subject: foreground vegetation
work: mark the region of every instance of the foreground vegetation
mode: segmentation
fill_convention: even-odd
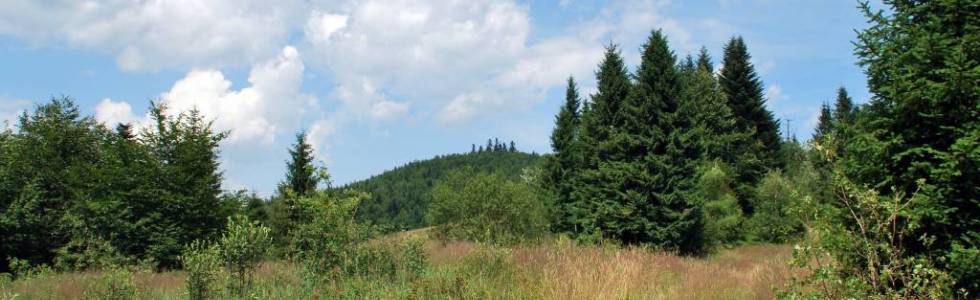
[[[310,288],[305,282],[303,268],[284,261],[265,261],[257,269],[250,295],[262,299],[585,299],[769,299],[776,296],[776,288],[783,286],[792,273],[786,262],[792,254],[788,245],[754,245],[725,250],[706,258],[687,258],[643,248],[622,248],[615,246],[582,246],[568,240],[558,239],[539,244],[505,247],[457,241],[445,243],[435,240],[426,241],[424,254],[429,262],[415,277],[383,277],[367,275],[351,276],[338,281]],[[158,273],[142,271],[126,272],[120,278],[103,270],[77,273],[39,273],[12,283],[6,282],[0,290],[0,298],[35,299],[76,299],[104,295],[111,281],[117,280],[129,286],[128,295],[143,299],[185,299],[189,297],[185,285],[189,272],[175,271]],[[409,236],[426,235],[426,231],[417,231],[393,239],[414,238]],[[226,290],[218,298],[237,298]]]

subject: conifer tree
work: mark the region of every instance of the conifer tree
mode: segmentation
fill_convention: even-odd
[[[591,96],[592,100],[584,105],[581,123],[580,140],[577,144],[582,160],[576,177],[588,183],[577,186],[572,192],[572,203],[565,208],[570,217],[567,221],[574,232],[579,232],[581,237],[597,238],[601,236],[601,223],[596,213],[609,203],[610,199],[603,196],[603,192],[609,193],[599,182],[600,177],[599,168],[602,160],[607,160],[609,155],[608,151],[600,152],[601,144],[606,144],[610,138],[612,128],[621,126],[620,108],[630,91],[631,85],[628,73],[617,45],[609,45],[606,49],[603,59],[596,74],[597,82],[597,92]]]
[[[741,129],[754,130],[756,139],[762,144],[762,158],[765,162],[765,167],[772,168],[778,167],[778,152],[780,148],[780,140],[778,124],[773,115],[765,106],[765,102],[762,85],[750,60],[750,55],[744,42],[741,37],[735,37],[726,45],[723,64],[724,64],[719,80],[720,84],[728,99],[729,104],[735,116],[737,126]],[[754,182],[763,174],[765,170],[759,170],[759,175]]]
[[[934,1],[885,1],[890,7],[888,12],[873,10],[867,2],[862,2],[862,8],[871,25],[858,34],[856,53],[865,69],[872,98],[867,119],[859,122],[864,124],[862,143],[850,143],[852,154],[845,156],[851,173],[864,173],[868,170],[883,170],[875,176],[860,176],[868,186],[885,187],[878,192],[889,195],[893,190],[906,195],[915,195],[909,228],[915,228],[914,237],[904,240],[914,256],[936,262],[956,280],[956,288],[966,289],[972,297],[980,293],[980,187],[980,106],[980,48],[977,43],[980,39],[980,12],[975,1],[938,0]]]
[[[579,111],[580,99],[574,78],[568,77],[565,100],[555,119],[555,127],[551,135],[551,145],[554,155],[547,161],[547,183],[557,198],[558,219],[557,230],[562,231],[571,229],[566,225],[568,217],[566,207],[571,201],[571,189],[575,187],[572,181],[575,175],[576,163],[575,158],[577,154],[574,148],[577,133],[580,121]]]
[[[714,70],[713,69],[713,63],[711,60],[710,55],[706,47],[702,46],[700,50],[699,49],[699,54],[697,58],[697,65],[698,69],[703,70],[709,73],[709,74],[713,74]]]
[[[813,140],[821,140],[827,135],[833,133],[835,120],[834,115],[830,107],[827,103],[823,103],[821,106],[820,114],[818,118],[818,123],[813,136]]]
[[[719,77],[719,84],[726,97],[735,119],[736,129],[742,132],[750,132],[754,138],[750,140],[748,145],[740,145],[736,148],[745,156],[756,156],[758,160],[737,161],[733,166],[733,170],[736,180],[736,191],[744,212],[748,214],[752,213],[751,201],[746,201],[753,196],[752,187],[766,174],[767,170],[780,167],[780,139],[777,122],[770,111],[765,108],[762,85],[751,62],[747,48],[741,37],[735,37],[726,45],[724,51],[723,68]]]
[[[840,87],[837,92],[837,96],[835,104],[835,110],[833,116],[834,120],[839,123],[844,124],[853,124],[854,120],[854,105],[853,101],[848,94],[844,87]]]
[[[289,150],[290,159],[287,163],[287,171],[285,181],[280,184],[280,194],[286,194],[284,189],[288,189],[298,196],[305,196],[309,195],[315,191],[318,180],[314,164],[313,150],[312,146],[308,143],[304,132],[300,132],[296,134],[296,141]]]

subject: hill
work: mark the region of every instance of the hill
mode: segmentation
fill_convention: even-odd
[[[397,229],[411,229],[425,226],[424,217],[430,197],[430,191],[433,185],[443,179],[449,171],[466,166],[485,172],[498,172],[509,178],[518,179],[524,168],[538,164],[542,159],[542,155],[506,150],[498,150],[444,155],[421,161],[415,161],[361,181],[351,183],[340,188],[350,188],[370,193],[371,198],[362,202],[357,213],[359,219],[385,225],[389,225]]]

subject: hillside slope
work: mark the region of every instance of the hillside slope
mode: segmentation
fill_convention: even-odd
[[[505,151],[486,151],[470,153],[445,155],[426,160],[412,162],[361,181],[351,183],[340,188],[350,188],[370,193],[371,198],[363,202],[358,209],[358,217],[362,220],[392,226],[396,229],[409,229],[418,228],[424,225],[424,217],[430,197],[430,191],[433,185],[443,179],[449,171],[466,166],[485,172],[498,172],[509,178],[518,179],[524,168],[540,163],[542,155]]]

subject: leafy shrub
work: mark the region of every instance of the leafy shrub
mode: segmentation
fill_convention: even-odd
[[[362,193],[348,192],[340,196],[335,196],[323,191],[319,191],[308,197],[300,197],[298,201],[301,211],[301,221],[294,230],[291,246],[298,263],[309,269],[310,274],[321,276],[327,275],[334,276],[349,272],[356,253],[356,246],[368,240],[374,234],[369,226],[358,224],[354,218],[356,209],[361,200],[367,196]]]
[[[75,236],[66,244],[56,250],[56,256],[54,260],[54,265],[56,269],[64,271],[89,270],[101,270],[110,268],[113,266],[132,264],[132,260],[119,253],[109,242],[99,238],[93,237],[84,237],[80,238]]]
[[[256,221],[250,221],[247,216],[228,217],[227,229],[217,244],[218,252],[229,275],[228,287],[236,296],[245,296],[251,288],[254,271],[265,256],[271,246],[270,229],[261,225]]]
[[[875,190],[860,187],[839,173],[834,182],[838,205],[815,201],[810,197],[805,197],[799,209],[809,233],[802,243],[794,247],[792,265],[807,270],[809,275],[796,279],[785,295],[792,298],[861,299],[941,299],[957,297],[952,289],[953,281],[949,274],[935,267],[935,262],[925,258],[909,255],[909,249],[903,244],[915,231],[918,225],[909,216],[914,203],[922,200],[915,195],[909,197],[899,194],[889,197],[882,197]]]
[[[189,298],[193,300],[214,299],[220,293],[220,289],[215,285],[221,273],[221,260],[219,251],[217,247],[213,245],[208,245],[200,241],[195,241],[188,247],[180,258],[182,264],[187,273],[186,286]]]
[[[436,232],[439,237],[445,239],[459,239],[495,243],[511,243],[538,238],[548,231],[548,210],[546,204],[538,195],[530,184],[508,180],[497,174],[478,173],[471,168],[463,168],[450,172],[446,180],[433,187],[432,198],[427,217],[430,224],[437,225]]]
[[[756,189],[756,195],[753,205],[755,212],[748,221],[749,239],[766,242],[783,242],[799,236],[803,230],[802,225],[797,216],[792,214],[792,207],[798,205],[800,194],[794,187],[792,182],[783,176],[780,171],[770,171],[761,181]]]
[[[739,206],[736,194],[732,187],[732,179],[723,163],[715,161],[701,167],[699,171],[700,175],[694,193],[696,198],[702,204],[705,223],[705,235],[709,243],[726,245],[738,242],[742,236],[741,232],[743,220],[743,214]]]

